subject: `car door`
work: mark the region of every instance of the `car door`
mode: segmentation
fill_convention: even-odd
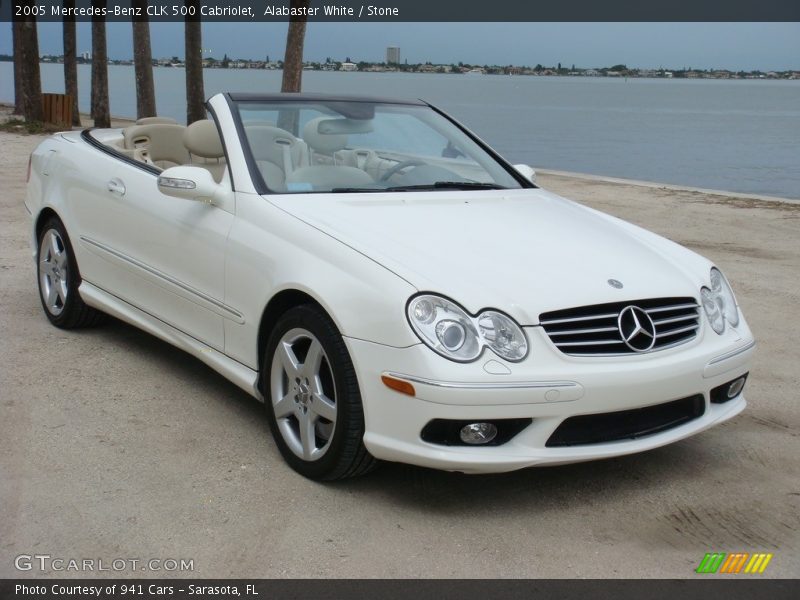
[[[95,256],[87,261],[88,271],[81,274],[93,284],[218,350],[224,350],[224,319],[241,319],[237,312],[224,304],[224,273],[226,240],[234,218],[234,197],[232,192],[226,200],[213,204],[168,196],[158,190],[156,173],[107,155],[107,168],[88,175],[93,181],[88,194],[78,201],[82,248]],[[230,187],[228,178],[224,176],[222,185]]]

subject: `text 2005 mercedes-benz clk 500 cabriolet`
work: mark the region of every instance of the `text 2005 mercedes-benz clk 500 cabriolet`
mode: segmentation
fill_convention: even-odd
[[[225,93],[208,101],[209,118],[184,127],[168,119],[150,118],[126,128],[56,134],[42,143],[32,155],[26,205],[32,216],[31,232],[42,306],[52,324],[66,329],[95,323],[103,313],[114,315],[192,354],[265,403],[275,441],[288,464],[306,477],[328,480],[363,474],[380,459],[473,473],[499,472],[537,465],[568,463],[638,452],[679,440],[733,417],[746,406],[742,393],[755,343],[726,278],[710,261],[664,238],[537,188],[530,167],[511,165],[451,117],[424,102],[314,95],[257,95]]]

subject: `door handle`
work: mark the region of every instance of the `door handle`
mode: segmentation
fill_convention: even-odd
[[[114,178],[107,182],[107,190],[112,193],[117,195],[122,196],[126,193],[126,188],[124,184],[119,178]]]

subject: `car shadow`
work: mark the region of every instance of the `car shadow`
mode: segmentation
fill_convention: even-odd
[[[524,469],[507,473],[486,475],[467,475],[396,463],[380,462],[376,470],[359,478],[323,484],[331,493],[366,499],[379,499],[415,510],[424,510],[452,514],[504,510],[511,513],[595,506],[602,502],[624,503],[625,498],[639,496],[646,488],[648,494],[653,494],[653,488],[671,488],[696,485],[704,480],[717,463],[724,464],[726,458],[711,450],[705,451],[702,435],[643,453],[610,459],[558,466]],[[245,427],[243,435],[253,434],[274,450],[254,459],[282,461],[274,445],[261,403],[196,358],[147,333],[114,318],[105,327],[92,330],[132,352],[145,355],[179,378],[189,380],[212,396],[229,415]]]
[[[445,512],[449,514],[504,511],[526,513],[533,509],[540,511],[587,508],[608,502],[620,505],[639,496],[652,496],[660,487],[666,492],[680,487],[700,485],[707,477],[716,460],[715,454],[703,455],[702,445],[694,440],[686,440],[669,446],[629,456],[564,465],[524,469],[501,474],[477,475],[453,473],[394,463],[382,463],[379,469],[361,480],[336,484],[359,494],[389,497],[396,503],[414,509]]]
[[[110,318],[103,326],[88,331],[109,338],[127,351],[146,356],[165,370],[174,372],[176,377],[192,380],[193,384],[209,392],[226,407],[241,412],[243,416],[262,416],[263,406],[259,401],[215,371],[197,358],[148,333],[115,318]]]

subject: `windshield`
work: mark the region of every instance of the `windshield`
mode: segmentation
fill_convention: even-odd
[[[276,193],[410,191],[421,190],[522,188],[520,182],[468,135],[449,120],[428,106],[349,101],[248,101],[235,103],[243,132],[243,143],[250,152],[255,177],[260,176],[266,189]]]

